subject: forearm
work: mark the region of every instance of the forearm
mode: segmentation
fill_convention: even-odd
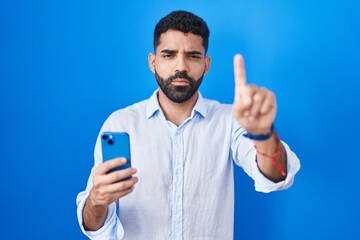
[[[274,182],[278,182],[283,181],[286,177],[287,169],[287,165],[286,152],[284,147],[281,142],[276,133],[273,133],[269,139],[262,141],[253,141],[256,147],[257,153],[257,160],[258,166],[263,175]],[[272,162],[275,161],[276,163]],[[273,160],[272,159],[273,156]]]
[[[99,205],[94,205],[91,200],[89,195],[86,201],[83,211],[83,221],[84,229],[88,231],[95,231],[100,229],[104,224],[106,219],[107,213],[107,206]]]

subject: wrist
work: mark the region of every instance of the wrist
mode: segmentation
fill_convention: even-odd
[[[104,224],[107,216],[107,206],[97,205],[93,206],[94,202],[90,199],[90,194],[86,201],[83,212],[83,225],[85,230],[88,231],[96,231],[100,229]]]
[[[286,177],[287,172],[283,169],[286,169],[286,165],[284,166],[283,166],[277,162],[277,159],[282,159],[282,157],[278,157],[279,152],[281,154],[282,145],[279,136],[275,133],[271,135],[273,136],[270,141],[254,141],[254,148],[255,146],[257,156],[261,156],[266,158],[271,159],[272,162],[277,169],[279,173],[281,173],[282,177]],[[271,143],[269,142],[274,141],[275,138],[275,142]],[[260,150],[259,148],[260,145]]]

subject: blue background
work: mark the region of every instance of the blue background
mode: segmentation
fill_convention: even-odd
[[[235,239],[360,239],[359,140],[360,35],[360,4],[356,1],[308,1],[265,1],[217,1],[209,0],[187,1],[89,1],[1,0],[0,5],[0,128],[1,135],[0,164],[0,239],[85,239],[77,224],[75,199],[78,192],[84,189],[93,161],[93,149],[98,132],[103,122],[112,111],[149,97],[157,85],[147,65],[147,55],[152,49],[152,32],[157,21],[172,10],[182,9],[192,11],[205,19],[211,30],[209,54],[212,58],[212,66],[201,87],[204,96],[226,103],[232,103],[234,89],[232,60],[234,53],[242,53],[245,58],[248,81],[273,90],[277,94],[278,110],[276,125],[279,133],[297,154],[303,165],[292,188],[287,191],[266,194],[254,192],[252,180],[238,167],[235,173],[236,188]]]

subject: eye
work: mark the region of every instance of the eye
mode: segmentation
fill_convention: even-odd
[[[190,53],[189,58],[194,59],[200,59],[200,56],[196,54],[191,54]]]
[[[173,56],[170,54],[163,54],[162,57],[165,58],[171,58]]]

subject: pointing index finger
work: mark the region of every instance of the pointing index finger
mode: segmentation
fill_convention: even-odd
[[[242,56],[243,55],[237,54],[234,57],[234,71],[235,85],[238,86],[242,86],[246,85],[246,79],[244,63],[244,60]]]

